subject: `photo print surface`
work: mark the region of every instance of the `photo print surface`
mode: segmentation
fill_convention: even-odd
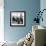
[[[10,13],[10,25],[13,26],[24,26],[25,24],[25,12],[23,11],[14,11]]]

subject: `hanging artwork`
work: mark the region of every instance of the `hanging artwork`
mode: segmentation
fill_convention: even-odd
[[[24,11],[11,11],[10,14],[10,26],[25,26],[26,20],[26,12]]]

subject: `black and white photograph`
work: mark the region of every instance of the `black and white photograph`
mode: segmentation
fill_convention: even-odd
[[[10,25],[13,26],[24,26],[25,24],[25,11],[13,11],[11,12],[10,13]]]

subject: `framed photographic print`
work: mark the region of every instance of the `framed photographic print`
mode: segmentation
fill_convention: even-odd
[[[26,12],[24,11],[11,11],[10,14],[10,26],[25,26],[26,22]]]

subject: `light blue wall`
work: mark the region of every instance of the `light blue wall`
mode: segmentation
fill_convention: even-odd
[[[40,25],[45,26],[46,28],[46,11],[44,11],[42,17],[43,17],[43,21],[44,22],[40,21]],[[41,10],[46,9],[46,0],[41,0],[40,3],[40,10],[43,11]]]
[[[5,40],[10,41],[17,41],[21,38],[25,36],[29,31],[31,31],[34,17],[36,17],[36,11],[37,13],[40,9],[40,0],[4,0],[4,34],[5,38],[4,36]],[[16,11],[26,11],[26,26],[24,27],[10,27],[10,11],[13,11],[11,10]]]

